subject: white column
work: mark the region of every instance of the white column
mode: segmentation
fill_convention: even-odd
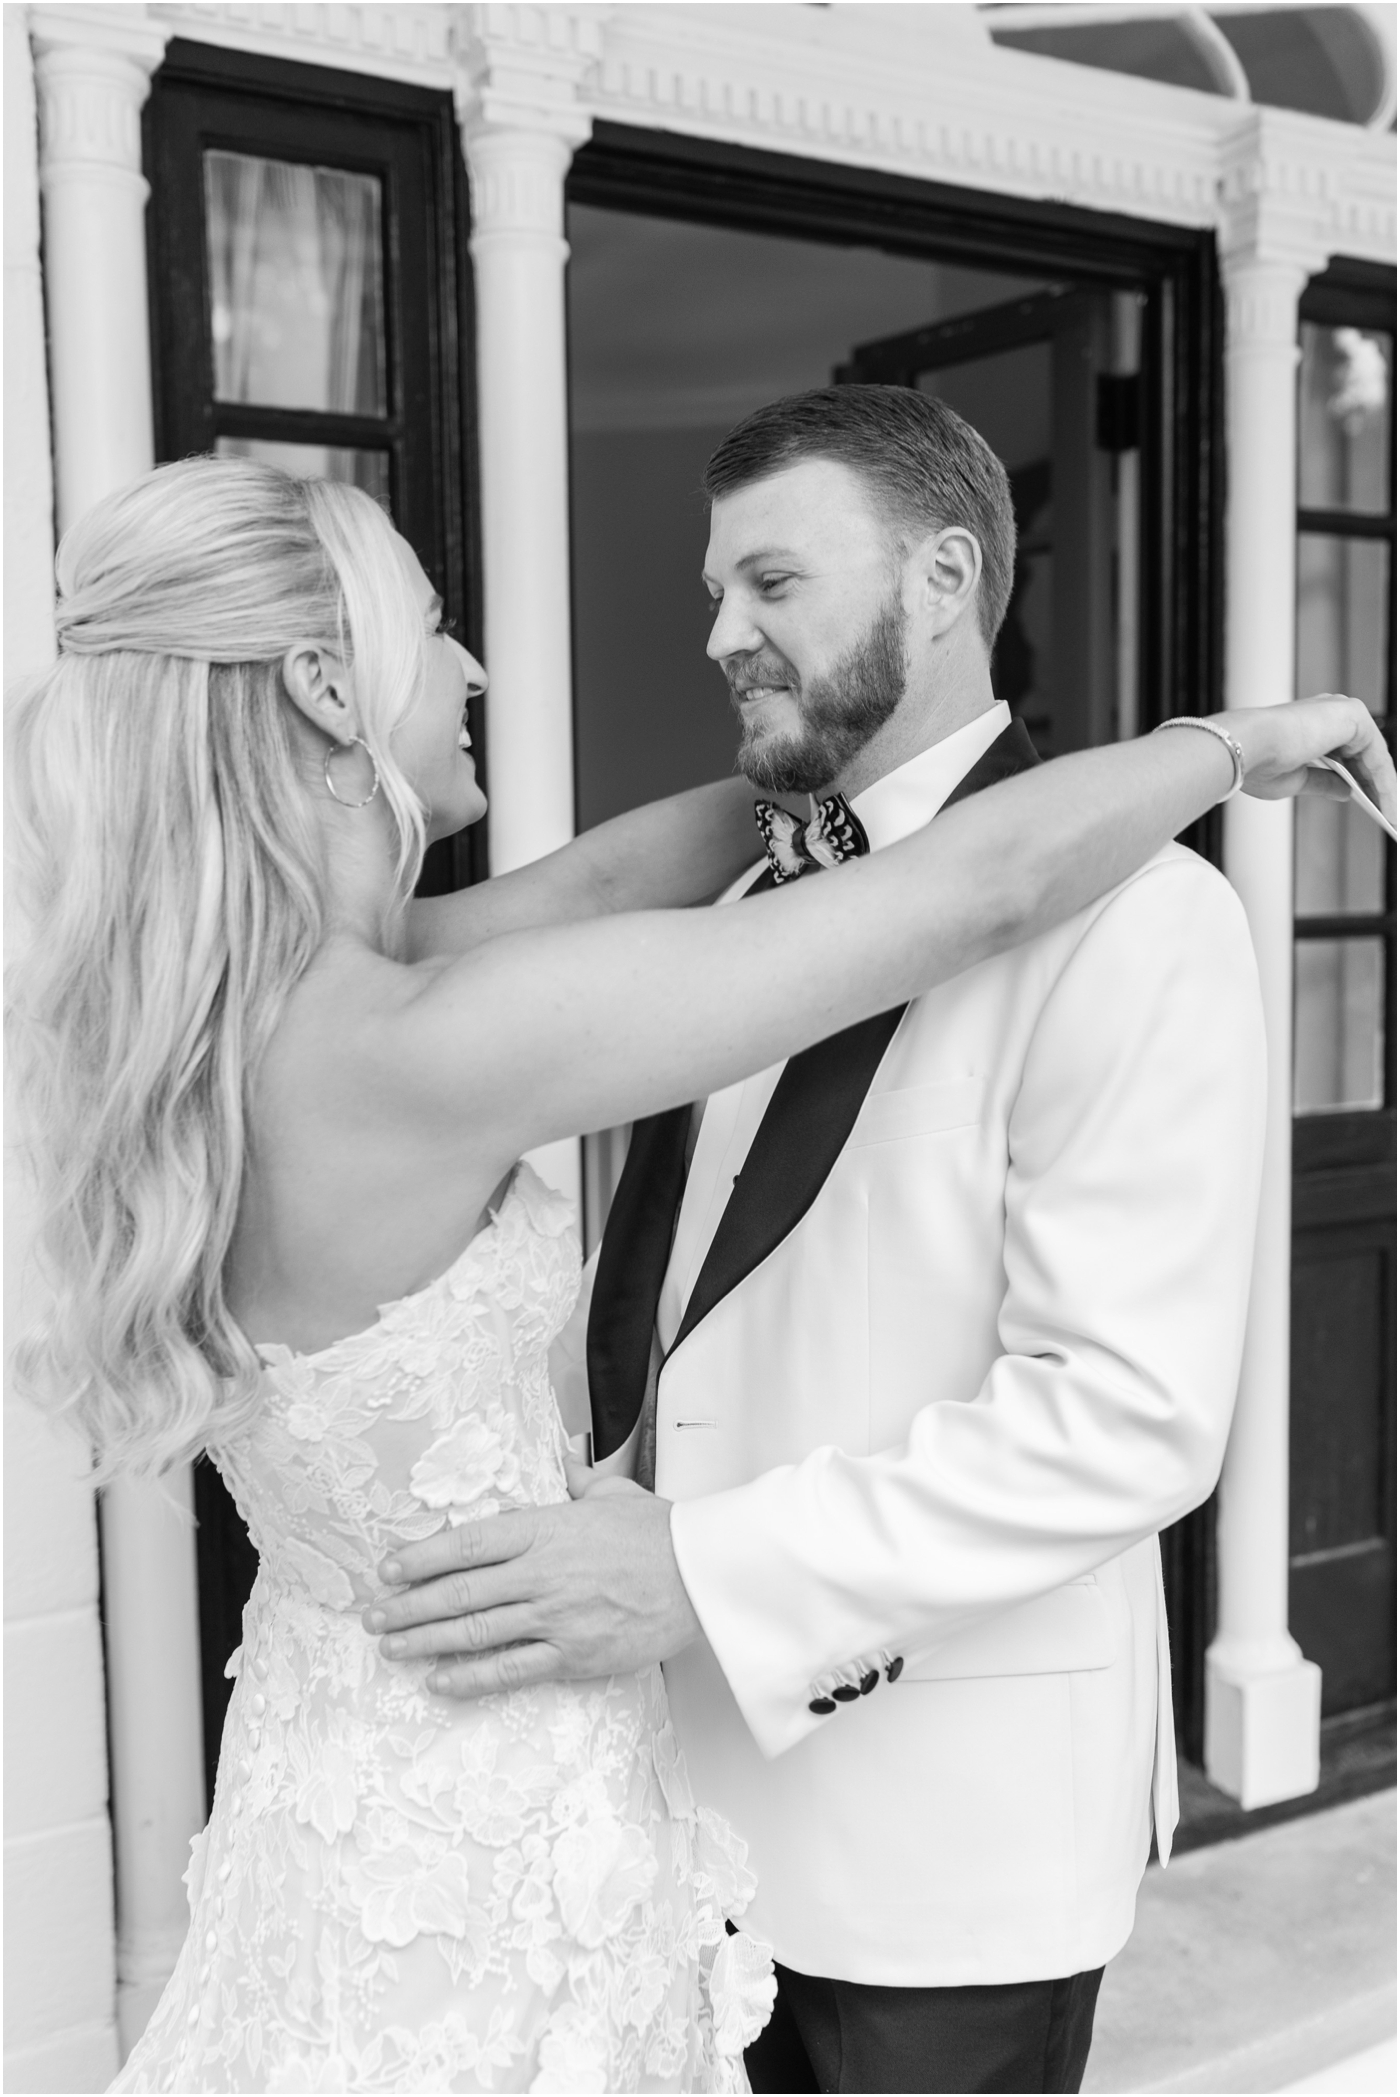
[[[41,185],[60,532],[101,496],[148,468],[154,458],[147,305],[144,209],[149,189],[141,170],[141,111],[166,38],[146,24],[144,7],[31,8],[41,114]]]
[[[101,1523],[118,1916],[118,2028],[124,2058],[140,2035],[176,1962],[190,1920],[184,1883],[191,1838],[206,1822],[192,1472],[186,1465],[157,1482],[120,1481],[102,1495]]]
[[[460,103],[472,199],[483,563],[485,588],[486,756],[492,873],[507,872],[555,850],[575,835],[575,785],[573,740],[564,184],[574,151],[591,129],[574,96],[591,54],[575,39],[589,32],[565,12],[483,6],[463,11],[470,19]],[[531,1161],[581,1209],[581,1146],[573,1138],[533,1152]]]
[[[1239,799],[1226,808],[1225,869],[1245,905],[1260,970],[1269,1058],[1266,1147],[1260,1219],[1239,1396],[1220,1486],[1218,1537],[1218,1630],[1206,1658],[1206,1768],[1211,1780],[1248,1809],[1310,1792],[1318,1783],[1321,1670],[1303,1657],[1288,1628],[1293,952],[1293,805]],[[1281,209],[1254,119],[1226,182],[1221,248],[1226,300],[1226,705],[1275,705],[1293,698],[1296,546],[1296,398],[1298,299],[1307,276],[1326,262],[1312,229]]]
[[[41,119],[40,160],[59,530],[66,528],[98,499],[151,466],[153,447],[144,214],[148,188],[141,170],[140,113],[166,39],[146,23],[143,7],[31,8]],[[117,1483],[102,1495],[101,1524],[118,1909],[118,2018],[124,2052],[139,2034],[173,1965],[189,1919],[182,1881],[190,1839],[205,1819],[195,1547],[191,1476],[187,1468],[158,1484]]]
[[[119,2066],[115,2020],[115,1944],[105,1696],[100,1624],[97,1521],[87,1452],[71,1430],[60,1430],[14,1389],[7,1376],[4,1415],[5,1479],[5,1983],[4,2087],[14,2091],[104,2089]],[[4,10],[4,680],[43,670],[53,661],[53,493],[40,234],[35,92],[25,10],[13,5]],[[7,1340],[18,1340],[44,1306],[33,1258],[34,1206],[20,1102],[7,1094],[4,1171],[4,1318]],[[17,958],[27,934],[12,880],[4,897],[6,957]]]
[[[472,194],[476,316],[486,657],[488,670],[487,737],[492,872],[506,872],[556,849],[574,835],[567,393],[564,272],[568,251],[563,235],[563,185],[572,157],[573,143],[554,132],[469,127],[465,135]]]

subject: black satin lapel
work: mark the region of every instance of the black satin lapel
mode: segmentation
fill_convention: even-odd
[[[679,1346],[699,1322],[789,1235],[812,1206],[844,1144],[905,1009],[899,1006],[817,1043],[788,1061],[755,1137],[697,1278],[672,1349]]]
[[[947,807],[977,792],[1038,764],[1040,760],[1024,724],[1014,719],[962,778],[943,804]]]
[[[585,1339],[595,1460],[611,1455],[625,1443],[635,1424],[645,1396],[658,1303],[667,1270],[686,1173],[686,1150],[692,1107],[688,1104],[636,1122],[604,1229]],[[775,886],[771,866],[763,866],[748,893]]]
[[[704,1260],[671,1351],[678,1347],[701,1320],[786,1238],[811,1208],[846,1142],[881,1061],[906,1008],[901,1006],[836,1034],[791,1058],[782,1074]],[[1040,762],[1023,723],[1013,721],[962,778],[944,803],[946,807]]]
[[[592,1413],[595,1460],[612,1454],[624,1444],[637,1418],[645,1392],[657,1305],[670,1255],[674,1225],[684,1185],[686,1140],[691,1108],[685,1105],[636,1122],[601,1244],[586,1337],[586,1354]]]

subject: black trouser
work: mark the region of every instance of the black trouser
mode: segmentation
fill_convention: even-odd
[[[1079,2091],[1088,2055],[1102,1968],[1057,1980],[931,1988],[889,1987],[809,1977],[778,1965],[779,1993],[771,2021],[745,2056],[753,2091],[762,2093],[835,2092],[1059,2093]]]

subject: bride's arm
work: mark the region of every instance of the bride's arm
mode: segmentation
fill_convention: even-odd
[[[1079,754],[1044,765],[959,804],[909,840],[782,891],[756,896],[729,910],[634,913],[501,938],[434,975],[391,1022],[394,1040],[384,1044],[401,1104],[430,1121],[446,1141],[507,1163],[517,1152],[556,1137],[618,1123],[709,1093],[863,1018],[891,1007],[1070,916],[1135,871],[1230,788],[1232,759],[1216,735],[1178,733]],[[1395,775],[1374,724],[1357,701],[1330,698],[1221,717],[1244,749],[1250,791],[1284,795],[1328,776],[1306,774],[1308,760],[1335,751],[1361,770],[1393,815]]]
[[[558,850],[518,870],[447,896],[414,900],[408,911],[408,959],[465,953],[501,935],[627,911],[684,907],[714,897],[762,854],[753,814],[754,790],[745,780],[731,778],[658,801],[603,823]]]

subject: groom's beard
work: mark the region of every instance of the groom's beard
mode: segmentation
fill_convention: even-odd
[[[897,592],[887,600],[864,637],[823,677],[802,688],[792,668],[779,656],[762,653],[724,665],[730,684],[787,683],[797,699],[801,727],[794,733],[774,734],[745,726],[737,755],[737,769],[755,785],[773,793],[816,793],[831,783],[894,713],[904,695],[907,673],[905,638],[907,615]]]

